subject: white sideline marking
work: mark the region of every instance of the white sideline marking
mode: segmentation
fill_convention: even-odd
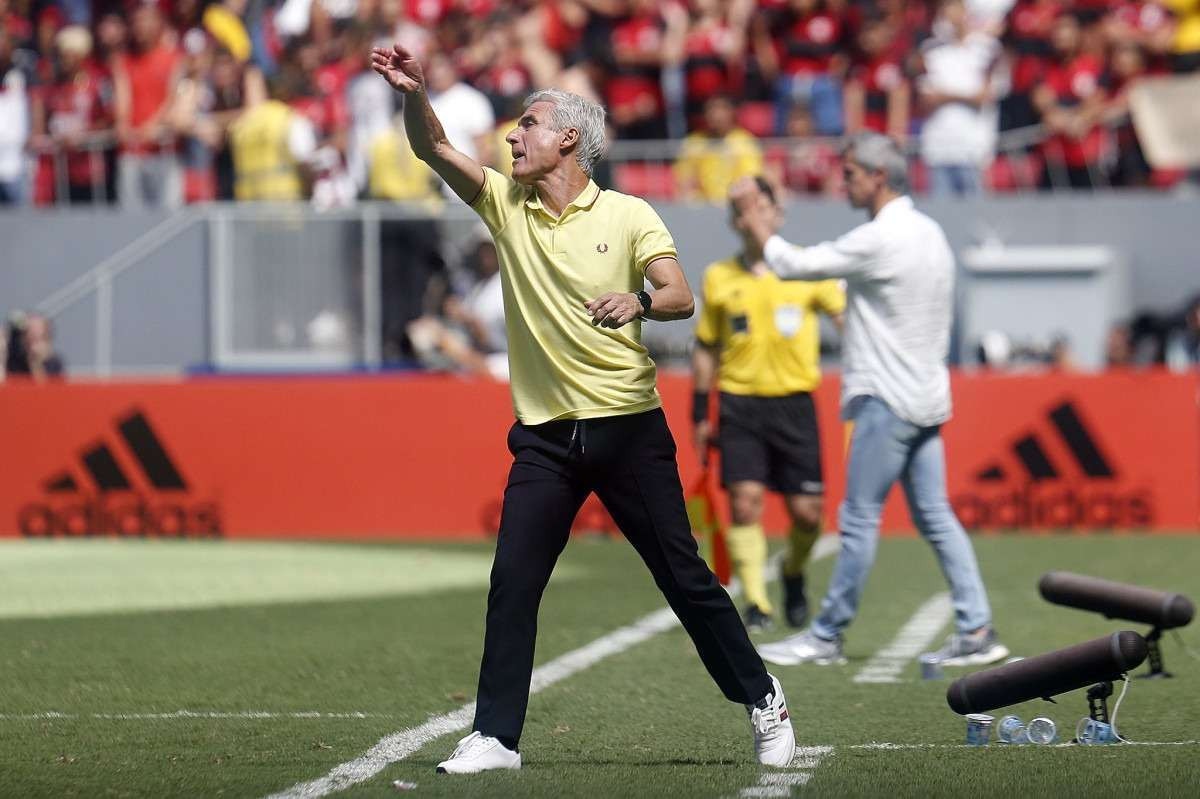
[[[203,711],[180,710],[171,712],[149,713],[99,713],[77,714],[50,711],[39,713],[15,714],[0,714],[0,720],[43,720],[88,718],[102,720],[163,720],[186,719],[348,719],[393,718],[395,714],[352,712],[299,711],[285,712],[261,711]]]
[[[897,751],[907,750],[930,749],[976,749],[981,747],[972,746],[965,744],[934,744],[874,742],[870,743],[841,746],[836,748],[860,750]],[[1114,748],[1129,746],[1195,746],[1200,745],[1200,740],[1187,740],[1170,742],[1148,741],[1132,741],[1127,744],[1121,743],[1098,746],[1085,746],[1081,748],[1110,751]],[[1081,745],[1066,742],[1054,744],[1054,747],[1076,747]],[[1026,747],[1036,749],[1038,745],[1031,744]]]
[[[386,736],[360,757],[337,766],[324,776],[311,781],[299,783],[283,791],[271,795],[266,799],[312,799],[340,791],[372,778],[389,765],[414,753],[435,739],[467,729],[473,721],[475,706],[473,701],[452,712],[431,718],[424,724]],[[678,620],[670,608],[664,608],[648,615],[628,626],[620,628],[580,648],[567,653],[534,670],[531,681],[530,696],[601,661],[678,625]],[[837,535],[825,535],[818,539],[810,557],[811,562],[826,557],[839,550]],[[728,590],[732,598],[741,591],[735,580]],[[768,571],[768,581],[773,580],[779,571],[776,567]]]
[[[743,799],[753,799],[757,797],[789,797],[793,788],[806,786],[812,778],[813,772],[820,764],[824,758],[834,752],[834,746],[802,746],[797,748],[793,760],[786,771],[769,771],[762,774],[757,785],[741,789],[737,795]]]
[[[854,683],[899,683],[899,676],[908,662],[926,650],[952,616],[952,608],[949,593],[940,593],[927,600],[898,632],[893,640],[874,654],[871,658],[853,678]]]

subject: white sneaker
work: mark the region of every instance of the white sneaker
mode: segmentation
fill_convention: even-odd
[[[476,731],[460,740],[450,758],[437,764],[436,773],[453,774],[477,773],[488,770],[501,769],[521,769],[521,753],[506,748],[496,737],[486,736]]]
[[[809,629],[788,638],[758,647],[758,653],[763,660],[778,665],[796,665],[802,663],[813,663],[817,665],[844,665],[847,661],[843,654],[841,638],[830,641],[817,637]]]
[[[786,767],[791,763],[795,752],[795,736],[781,685],[773,675],[769,675],[772,683],[772,692],[754,705],[746,705],[752,728],[755,753],[760,763],[767,766]]]
[[[1009,649],[999,641],[994,628],[989,625],[973,633],[955,633],[950,635],[941,649],[929,654],[935,656],[943,666],[964,666],[989,665],[1005,658],[1010,654]]]

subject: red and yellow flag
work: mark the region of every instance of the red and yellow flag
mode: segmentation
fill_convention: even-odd
[[[723,586],[731,581],[731,562],[726,543],[724,528],[720,520],[716,498],[715,474],[711,465],[707,464],[686,495],[686,509],[693,533],[699,539],[701,553]]]

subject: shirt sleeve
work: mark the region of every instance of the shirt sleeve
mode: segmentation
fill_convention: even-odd
[[[832,278],[866,277],[877,265],[880,242],[876,231],[869,223],[858,227],[833,242],[825,242],[809,247],[795,247],[777,235],[772,236],[764,245],[764,258],[768,266],[781,277],[787,279],[820,280]]]
[[[716,346],[720,343],[721,331],[721,307],[713,301],[713,273],[711,269],[705,273],[699,317],[695,333],[695,337],[700,343],[710,347]]]
[[[523,200],[523,192],[518,184],[489,167],[483,167],[485,179],[479,193],[471,203],[471,208],[477,213],[493,235],[498,234],[506,225],[513,211]]]
[[[633,264],[639,274],[643,274],[652,262],[662,257],[678,258],[677,250],[672,237],[661,219],[649,204],[637,198],[631,205],[630,226],[630,236]]]
[[[846,305],[846,297],[842,282],[838,280],[829,280],[819,283],[816,288],[815,299],[816,306],[822,311],[831,316],[835,316],[844,312]]]

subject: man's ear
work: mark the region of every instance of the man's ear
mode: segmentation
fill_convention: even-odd
[[[562,133],[560,139],[560,150],[566,150],[578,144],[580,136],[578,130],[574,128],[567,128]]]

